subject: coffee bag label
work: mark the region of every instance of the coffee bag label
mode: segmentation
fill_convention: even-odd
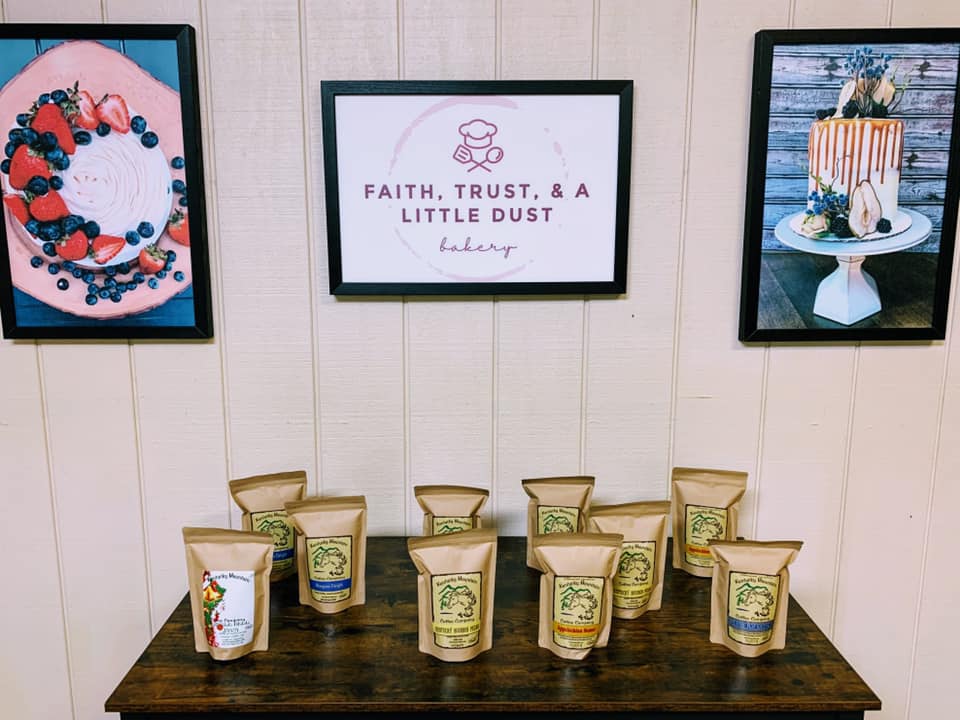
[[[601,622],[604,582],[603,577],[556,576],[554,580],[553,641],[558,646],[570,649],[592,648],[596,643],[601,627]]]
[[[254,631],[255,588],[253,571],[204,570],[202,580],[202,602],[205,634],[209,647],[230,648],[242,646],[252,642]]]
[[[431,575],[432,628],[435,643],[438,647],[450,649],[467,648],[477,644],[480,636],[482,605],[482,572]]]
[[[349,535],[328,537],[306,538],[305,542],[309,580],[309,585],[313,599],[319,602],[336,603],[350,598],[352,587],[353,536]]]
[[[473,529],[473,520],[472,516],[433,516],[432,529],[433,535],[439,535],[455,533]]]
[[[718,540],[726,537],[728,518],[728,509],[687,504],[685,508],[685,540],[684,557],[687,564],[704,567],[712,567],[713,563],[708,546],[709,540],[713,539]]]
[[[580,510],[576,507],[554,506],[546,506],[538,505],[537,510],[537,534],[572,533],[577,533]]]
[[[729,579],[727,631],[730,638],[739,643],[747,645],[761,645],[771,639],[776,612],[780,580],[779,576],[731,571]]]
[[[272,570],[274,574],[292,567],[294,561],[295,531],[284,509],[251,513],[251,526],[254,531],[271,533],[274,541],[273,563]]]
[[[635,542],[627,541],[622,544],[619,565],[613,581],[613,605],[622,609],[640,609],[645,607],[649,602],[654,586],[656,554],[656,541],[641,541]]]

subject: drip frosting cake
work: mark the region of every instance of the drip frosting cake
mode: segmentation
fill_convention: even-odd
[[[817,111],[817,120],[811,124],[808,142],[808,183],[807,208],[795,228],[805,236],[832,241],[854,241],[873,240],[906,230],[910,225],[910,217],[898,209],[898,201],[904,144],[904,123],[888,116],[900,102],[903,88],[887,77],[890,55],[874,55],[872,48],[855,49],[847,58],[844,67],[852,76],[842,87],[836,107]]]

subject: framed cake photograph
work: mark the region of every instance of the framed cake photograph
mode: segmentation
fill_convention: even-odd
[[[809,30],[763,30],[756,34],[746,200],[739,334],[740,341],[786,341],[936,340],[945,338],[960,189],[960,113],[957,102],[960,73],[960,29]]]
[[[4,338],[54,339],[210,338],[213,334],[200,133],[195,34],[189,25],[56,25],[4,24],[0,26],[0,122],[6,136],[0,168],[4,220],[0,225],[0,308]]]
[[[632,80],[553,80],[545,81],[321,81],[321,91],[330,293],[336,295],[461,295],[585,293],[614,295],[626,292],[633,98]]]

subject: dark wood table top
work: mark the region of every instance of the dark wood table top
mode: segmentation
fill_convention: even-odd
[[[329,718],[339,714],[361,712],[508,712],[649,713],[650,717],[690,713],[700,716],[791,717],[858,718],[881,702],[791,597],[786,649],[749,660],[708,641],[710,580],[667,569],[662,609],[635,620],[614,620],[608,648],[596,649],[583,661],[564,660],[537,646],[539,573],[525,566],[525,538],[499,538],[493,649],[466,663],[446,663],[417,651],[416,574],[402,537],[368,539],[367,604],[336,615],[322,615],[298,603],[296,577],[274,584],[271,593],[270,650],[221,664],[194,650],[189,600],[186,596],[107,701],[105,710],[123,713],[123,718],[194,717],[240,712],[272,717],[288,713]]]

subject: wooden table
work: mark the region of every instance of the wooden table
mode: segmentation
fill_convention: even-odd
[[[635,620],[614,620],[609,647],[593,651],[584,661],[566,661],[537,646],[539,573],[525,567],[524,538],[499,538],[494,649],[467,663],[444,663],[417,651],[416,575],[403,538],[369,538],[366,604],[329,617],[297,604],[295,577],[274,585],[271,597],[270,651],[221,664],[194,650],[188,597],[182,601],[104,705],[128,720],[216,717],[275,718],[281,715],[329,720],[345,714],[383,712],[401,716],[428,711],[444,713],[577,713],[578,718],[608,717],[750,719],[768,718],[852,720],[880,707],[880,701],[791,597],[786,650],[747,660],[708,642],[710,581],[667,569],[662,609]]]

